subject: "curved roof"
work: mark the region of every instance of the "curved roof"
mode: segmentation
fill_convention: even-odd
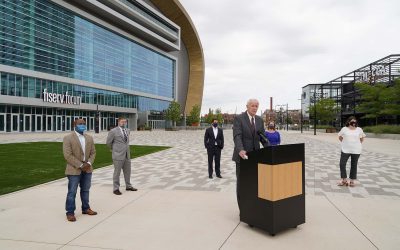
[[[172,0],[168,1],[164,0],[151,0],[152,3],[168,18],[181,27],[181,38],[187,49],[189,61],[189,77],[188,90],[184,112],[189,113],[194,105],[198,104],[201,108],[203,94],[205,67],[203,49],[198,34],[190,17],[184,8],[178,0]]]

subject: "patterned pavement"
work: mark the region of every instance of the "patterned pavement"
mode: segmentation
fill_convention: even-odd
[[[134,186],[141,189],[190,190],[234,192],[236,183],[235,166],[231,159],[233,149],[232,130],[224,130],[225,140],[225,147],[222,153],[221,164],[222,179],[217,178],[209,179],[207,169],[207,154],[203,144],[204,131],[187,131],[169,132],[165,131],[139,132],[131,132],[131,143],[143,145],[167,145],[173,148],[132,160],[132,178]],[[367,197],[376,196],[392,198],[400,198],[400,156],[390,155],[364,150],[359,160],[358,179],[357,186],[353,188],[347,187],[338,187],[337,183],[339,179],[339,164],[340,149],[339,144],[329,141],[319,140],[295,133],[286,133],[282,131],[282,144],[299,143],[305,143],[306,151],[306,193],[321,195],[332,193],[356,197]],[[112,187],[111,183],[113,167],[109,166],[96,171],[93,178],[93,185],[100,185]],[[106,134],[95,135],[96,143],[104,143]],[[57,183],[61,185],[66,185],[65,180]],[[379,143],[386,143],[382,138]],[[347,165],[349,171],[350,160]]]

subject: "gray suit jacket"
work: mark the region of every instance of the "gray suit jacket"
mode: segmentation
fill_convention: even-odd
[[[232,160],[238,163],[240,162],[240,158],[239,153],[242,150],[249,152],[260,149],[260,144],[261,140],[259,134],[255,133],[254,137],[251,128],[251,122],[248,116],[247,112],[245,112],[235,117],[233,124],[233,130],[234,150]],[[255,125],[256,131],[261,131],[264,135],[265,133],[264,123],[261,117],[256,115],[255,118]]]
[[[112,159],[115,160],[121,160],[130,159],[129,137],[130,132],[127,128],[126,130],[128,138],[127,142],[125,142],[124,136],[120,128],[118,126],[109,131],[106,142],[107,146],[112,150]]]

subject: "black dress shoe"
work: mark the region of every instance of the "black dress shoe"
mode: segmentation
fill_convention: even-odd
[[[139,190],[133,187],[126,188],[127,191],[136,191]]]
[[[116,195],[122,195],[122,194],[119,190],[115,190],[112,192]]]
[[[218,178],[222,178],[222,176],[221,175],[217,175]]]
[[[212,177],[210,174],[209,179],[213,179],[213,175]]]

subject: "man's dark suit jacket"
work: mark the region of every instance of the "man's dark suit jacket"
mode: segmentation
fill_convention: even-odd
[[[247,112],[243,112],[243,113],[235,117],[233,124],[233,128],[234,150],[232,160],[238,163],[240,162],[240,158],[239,153],[242,150],[249,152],[260,149],[260,142],[265,143],[261,139],[257,132],[258,131],[265,135],[264,123],[261,117],[256,115],[255,118],[255,127],[256,131],[254,137],[251,128],[251,122],[248,116]]]
[[[215,142],[217,142],[217,146],[221,149],[223,149],[224,145],[224,141],[223,130],[220,128],[218,128],[218,132],[217,137],[216,139],[214,135],[213,129],[214,128],[210,127],[206,129],[206,130],[204,138],[204,144],[207,149],[211,149],[215,144]]]

